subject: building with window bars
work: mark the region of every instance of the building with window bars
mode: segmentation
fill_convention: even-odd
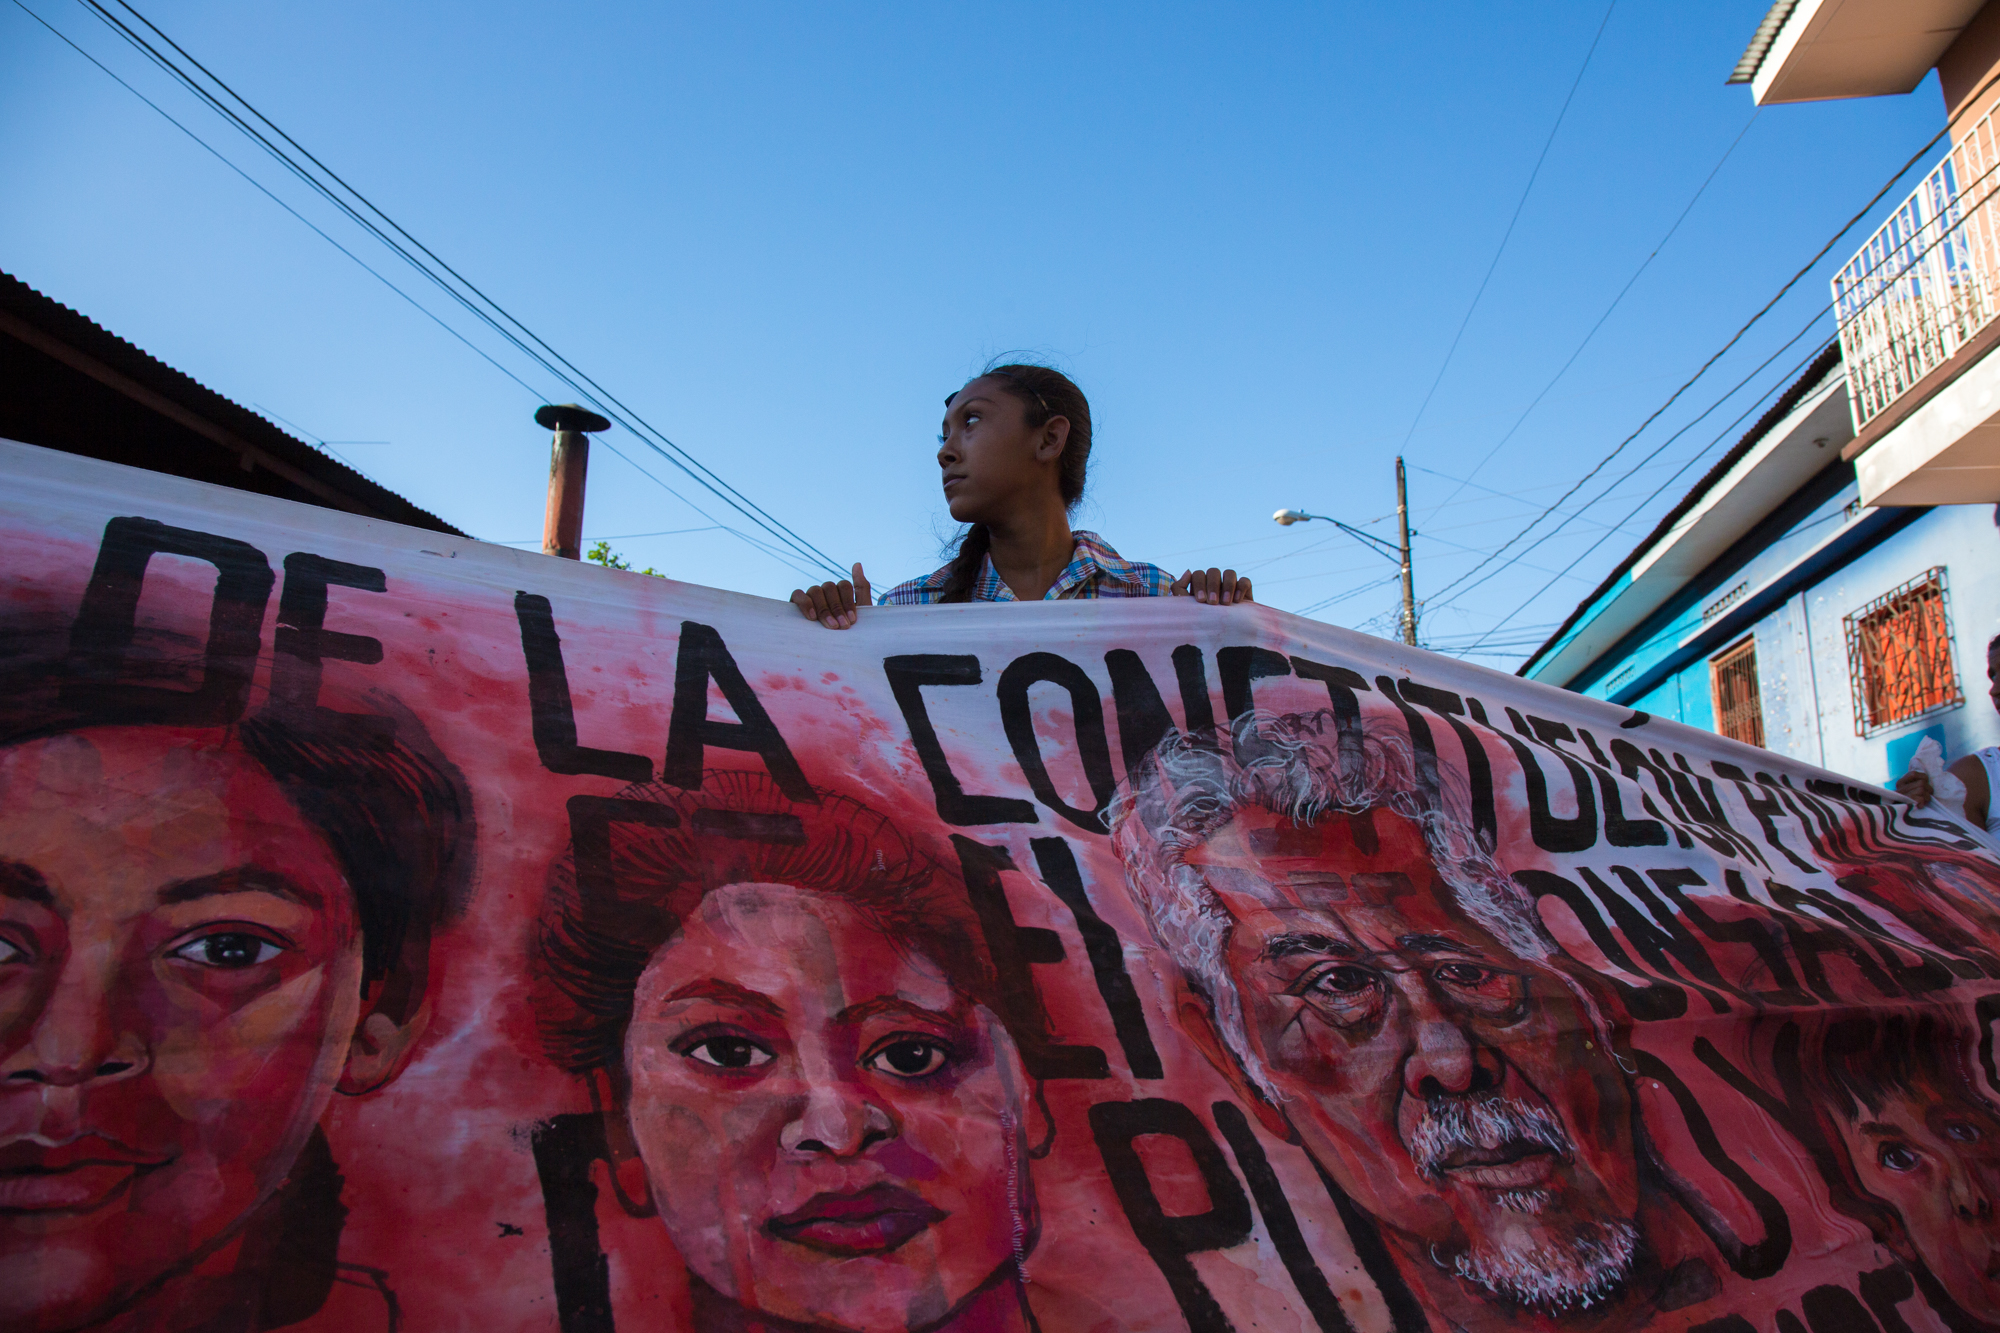
[[[1842,349],[1836,342],[1714,466],[1523,667],[1522,674],[1884,784],[1902,772],[1921,738],[1934,735],[1952,757],[2000,741],[2000,719],[1984,699],[1985,644],[2000,627],[2000,506],[1862,504],[1856,465],[1842,454],[1854,435]]]
[[[1520,673],[1874,781],[1893,782],[1925,735],[1937,738],[1951,757],[2000,742],[2000,719],[1984,699],[1985,644],[2000,628],[2000,359],[1989,354],[2000,342],[2000,0],[1776,0],[1727,82],[1748,85],[1758,105],[1909,93],[1935,68],[1945,105],[1948,148],[1833,277],[1826,351],[1524,664]]]

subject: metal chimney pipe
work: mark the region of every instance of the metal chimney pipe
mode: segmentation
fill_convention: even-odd
[[[580,542],[584,510],[588,456],[588,434],[608,430],[610,423],[603,417],[577,404],[544,405],[535,412],[536,423],[554,432],[542,550],[545,554],[573,560],[581,558]]]

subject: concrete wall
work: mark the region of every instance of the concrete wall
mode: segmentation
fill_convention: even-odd
[[[2000,718],[1986,697],[1985,644],[2000,628],[2000,532],[1990,505],[1940,506],[1761,621],[1756,628],[1761,695],[1768,748],[1869,782],[1888,783],[1906,766],[1906,755],[1925,731],[1936,733],[1950,758],[2000,741]],[[1866,737],[1858,736],[1844,628],[1845,617],[1875,598],[1941,564],[1946,570],[1947,603],[1954,634],[1954,662],[1966,702]]]
[[[1918,739],[1927,732],[1937,735],[1949,758],[2000,742],[2000,718],[1986,696],[1985,644],[2000,628],[2000,534],[1994,505],[1938,506],[1761,619],[1754,627],[1767,749],[1868,782],[1887,784],[1903,771]],[[1843,621],[1848,614],[1935,566],[1946,569],[1947,604],[1954,635],[1954,661],[1965,703],[1863,738],[1857,734]],[[1860,520],[1847,507],[1859,492],[1852,484],[1818,506],[1720,582],[1723,589],[1744,581],[1757,589],[1843,526]],[[1713,731],[1715,726],[1708,660],[1702,658],[1677,671],[1632,707]],[[1630,655],[1641,670],[1702,625],[1695,605]],[[1630,675],[1621,668],[1601,675],[1584,693],[1604,698]]]
[[[1755,627],[1760,692],[1767,748],[1808,763],[1823,764],[1816,670],[1809,647],[1807,606],[1804,593],[1795,596]]]
[[[1957,142],[2000,98],[2000,82],[1989,88],[1984,86],[2000,68],[2000,3],[1988,3],[1960,34],[1936,64],[1939,83],[1948,116],[1953,117],[1953,142]]]

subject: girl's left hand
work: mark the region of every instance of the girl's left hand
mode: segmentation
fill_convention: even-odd
[[[1239,578],[1235,571],[1212,568],[1205,571],[1195,570],[1187,571],[1170,585],[1172,596],[1194,596],[1197,601],[1206,604],[1226,605],[1253,601],[1250,578],[1246,576]]]
[[[852,580],[824,583],[809,589],[794,590],[790,599],[806,618],[817,621],[827,628],[839,630],[853,626],[858,621],[858,608],[871,605],[872,590],[860,563],[852,565]]]

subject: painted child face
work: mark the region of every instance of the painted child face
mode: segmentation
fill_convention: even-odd
[[[1638,1195],[1628,1090],[1577,999],[1551,967],[1520,957],[1457,909],[1415,824],[1384,810],[1303,828],[1253,808],[1189,856],[1235,918],[1225,958],[1244,1006],[1249,1041],[1306,1147],[1371,1214],[1415,1238],[1472,1285],[1521,1304],[1566,1308],[1592,1303],[1616,1288],[1633,1254]]]
[[[1898,1093],[1860,1122],[1843,1123],[1843,1133],[1862,1185],[1899,1211],[1920,1258],[1960,1305],[1977,1312],[2000,1308],[2000,1119],[1989,1110],[1948,1095],[1919,1097]]]
[[[16,1329],[72,1327],[109,1313],[150,1282],[220,1245],[282,1182],[330,1097],[359,1019],[362,954],[351,895],[330,851],[257,764],[223,745],[218,732],[115,727],[0,750],[0,1325]]]
[[[1019,1058],[998,1022],[838,900],[781,885],[737,883],[710,894],[680,934],[656,951],[638,985],[625,1051],[631,1083],[628,1117],[660,1215],[691,1270],[711,1287],[752,1310],[787,1320],[881,1333],[930,1326],[1005,1274],[1032,1243]]]

